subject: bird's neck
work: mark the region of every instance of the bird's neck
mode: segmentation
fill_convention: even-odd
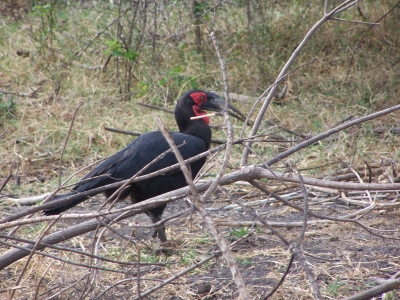
[[[205,120],[192,120],[183,128],[179,128],[180,132],[183,133],[195,136],[200,138],[203,139],[206,144],[207,150],[210,146],[211,142],[211,137],[212,135],[210,127],[203,121]]]

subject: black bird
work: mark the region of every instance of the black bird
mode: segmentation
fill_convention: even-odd
[[[79,181],[70,193],[55,197],[57,200],[70,195],[100,187],[130,178],[160,155],[169,150],[170,146],[160,131],[155,131],[144,134],[136,139],[125,148],[102,162]],[[178,101],[175,110],[175,118],[180,132],[172,132],[173,139],[184,159],[188,159],[209,149],[211,141],[211,131],[208,117],[191,120],[191,117],[206,115],[205,110],[222,112],[226,102],[213,92],[205,92],[198,90],[187,91]],[[133,183],[121,192],[120,199],[130,196],[132,202],[136,203],[188,185],[180,168],[175,170],[150,179]],[[177,163],[175,155],[170,152],[146,169],[141,175],[153,172]],[[44,211],[47,216],[61,213],[79,204],[90,197],[83,196],[70,203],[50,208]],[[146,212],[154,223],[159,222],[166,205],[164,204]],[[205,163],[206,158],[202,158],[189,164],[193,178],[196,176]],[[245,117],[233,106],[229,104],[229,114],[238,119],[244,121]],[[156,229],[152,237],[158,236],[162,242],[166,242],[165,226]],[[108,199],[117,189],[111,189],[104,192]]]

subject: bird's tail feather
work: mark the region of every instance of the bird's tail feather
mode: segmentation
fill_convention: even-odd
[[[58,206],[53,207],[43,210],[44,215],[56,215],[61,213],[81,203],[89,198],[90,197],[86,195],[82,195],[80,198],[76,199],[71,202],[63,203]],[[70,193],[60,195],[56,195],[51,201],[60,200],[67,197],[74,195],[76,195],[77,194],[72,192]]]

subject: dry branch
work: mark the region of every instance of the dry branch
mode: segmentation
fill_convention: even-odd
[[[273,86],[270,90],[268,95],[255,121],[250,135],[252,136],[256,135],[259,127],[267,109],[271,101],[275,94],[278,87],[276,83],[280,82],[283,76],[287,73],[301,51],[314,34],[322,25],[336,14],[343,9],[346,9],[357,3],[358,1],[348,0],[345,1],[329,12],[325,12],[324,16],[311,28],[299,45],[295,50],[281,71],[276,80]],[[247,143],[247,146],[244,150],[242,157],[242,166],[247,164],[248,157],[252,143],[251,141]],[[260,99],[266,95],[267,90],[259,97]]]
[[[211,260],[221,255],[221,254],[220,250],[214,254],[206,258],[186,269],[174,275],[168,279],[164,280],[161,284],[157,285],[150,289],[142,293],[140,296],[143,297],[150,295],[150,294],[175,280],[179,278],[185,274],[197,268]],[[132,300],[137,300],[141,298],[137,297]]]
[[[254,166],[250,166],[223,176],[218,184],[225,185],[244,180],[251,181],[255,179],[266,178],[274,179],[282,181],[298,182],[298,178],[291,175],[266,170],[261,167]],[[189,188],[182,188],[182,189],[151,199],[141,202],[140,209],[136,206],[128,206],[123,210],[128,211],[122,215],[114,211],[108,212],[97,213],[99,217],[108,214],[112,214],[103,220],[107,224],[117,217],[120,219],[130,217],[152,206],[156,206],[162,203],[167,203],[175,200],[177,198],[164,198],[174,196],[178,198],[185,196]],[[337,189],[362,190],[400,190],[400,184],[393,183],[387,184],[373,184],[351,183],[339,182],[303,177],[304,184],[312,186],[318,186]],[[65,230],[54,233],[44,237],[42,242],[48,244],[55,244],[73,237],[90,231],[96,229],[99,225],[98,220],[90,220],[69,228]],[[310,139],[316,141],[336,132],[343,129],[391,112],[400,108],[400,105],[388,109],[350,122],[342,125],[312,139]],[[51,206],[51,202],[29,210],[22,214],[17,214],[0,221],[0,223],[7,223],[0,227],[5,228],[23,224],[32,223],[35,219],[18,220],[16,223],[10,221]],[[0,270],[23,257],[29,255],[30,252],[24,249],[17,249],[9,252],[0,258]],[[200,192],[204,191],[211,186],[214,181],[202,181],[195,185],[197,191]],[[296,150],[286,151],[285,155],[281,155],[276,161],[293,153],[299,149],[297,145]],[[156,174],[151,174],[144,176],[140,176],[134,180],[146,179]],[[51,217],[41,217],[39,221],[52,220]],[[345,220],[341,218],[334,219],[338,221],[347,221],[356,222],[353,220]],[[203,154],[205,156],[212,152],[217,152],[213,149]],[[310,141],[299,144],[303,147],[308,145]],[[115,187],[120,186],[126,182],[118,182]],[[33,246],[30,244],[25,247],[32,250]],[[315,217],[326,218],[324,217],[309,213]],[[95,215],[86,214],[86,217],[94,217]],[[68,217],[68,214],[61,216],[61,219]],[[90,193],[95,194],[101,192],[98,190]],[[44,248],[40,244],[36,250]],[[217,148],[220,149],[225,148],[222,146]],[[110,186],[104,188],[107,190]],[[75,218],[80,216],[74,215]],[[178,163],[175,167],[179,167]],[[362,227],[367,230],[365,226]],[[200,158],[198,157],[192,160]]]
[[[247,227],[255,225],[262,225],[262,223],[258,221],[246,221],[226,220],[217,220],[213,221],[219,226],[236,227]],[[279,222],[269,221],[269,224],[273,227],[288,227],[286,228],[295,227],[302,227],[304,222],[303,221],[295,222]],[[333,221],[327,220],[309,220],[306,225],[323,225],[331,222]]]
[[[118,129],[113,128],[109,127],[104,127],[105,130],[118,133],[126,134],[135,136],[139,136],[143,134],[144,133],[130,131]],[[220,140],[215,139],[211,139],[212,143],[219,144],[225,144],[225,142]]]
[[[400,109],[400,104],[374,113],[373,113],[363,117],[358,118],[348,122],[336,127],[324,132],[285,151],[267,161],[266,165],[270,166],[292,154],[308,146],[333,134],[353,126],[382,116],[393,112]]]
[[[387,283],[377,286],[347,298],[344,300],[368,300],[378,296],[386,292],[396,289],[400,287],[400,278],[398,278],[394,280],[391,280]]]
[[[156,109],[162,111],[172,114],[174,114],[174,110],[169,109],[153,105],[148,104],[146,103],[138,102],[136,103],[142,106],[147,107],[152,109]]]
[[[95,230],[99,226],[103,226],[95,219],[93,220],[87,221],[74,226],[69,227],[46,236],[41,240],[42,243],[38,244],[35,250],[40,250],[45,248],[44,244],[56,244],[82,234]],[[20,259],[30,254],[30,251],[23,249],[16,249],[8,252],[1,257],[0,258],[0,270],[1,270]],[[107,224],[111,222],[121,218],[121,214],[117,213],[109,216],[103,220]],[[124,218],[130,217],[141,212],[133,210],[125,214],[123,214]],[[29,244],[24,244],[23,247],[27,249],[33,249],[35,245]]]
[[[82,251],[72,248],[43,243],[43,241],[42,240],[39,244],[47,248],[49,248],[61,251],[69,252],[77,254],[81,256],[85,256],[98,260],[115,264],[131,266],[132,265],[136,265],[137,263],[136,262],[122,261],[110,259],[107,258],[102,256],[99,256]],[[1,243],[2,243],[7,240],[11,240],[17,242],[21,242],[29,244],[35,244],[36,242],[34,241],[21,238],[15,236],[9,235],[0,234],[0,238],[4,239],[0,242]],[[161,263],[142,263],[140,264],[144,266],[149,265],[165,265]]]
[[[238,181],[250,181],[263,178],[274,179],[281,181],[286,181],[298,183],[298,178],[294,177],[290,174],[285,174],[278,172],[274,172],[255,166],[249,166],[225,175],[221,178],[220,185],[228,185]],[[400,183],[370,184],[340,182],[316,179],[303,176],[303,180],[306,185],[313,186],[318,186],[336,189],[353,190],[393,191],[400,189]],[[131,205],[117,211],[120,212],[128,211],[132,209],[148,209],[162,204],[171,202],[186,196],[189,188],[185,187],[141,202],[137,204]],[[0,229],[8,228],[18,225],[51,220],[55,218],[54,216],[41,217],[36,220],[35,219],[17,220],[20,218],[35,212],[51,207],[51,202],[50,202],[25,211],[23,213],[15,214],[4,219],[0,220]],[[99,212],[80,214],[65,214],[59,219],[76,218],[89,218],[116,213],[116,211]],[[204,180],[195,184],[196,192],[204,192],[214,182],[210,180]],[[97,194],[104,189],[112,187],[118,187],[127,182],[125,180],[117,183],[100,188],[88,191],[87,195]],[[67,198],[70,200],[78,197],[74,195]],[[135,183],[140,178],[146,177],[148,175],[139,177],[134,180]],[[18,221],[12,222],[14,220]]]
[[[233,278],[237,286],[240,296],[244,299],[249,299],[249,294],[243,278],[230,250],[227,242],[213,221],[209,213],[204,209],[203,204],[206,196],[212,192],[218,186],[218,182],[222,175],[218,176],[210,185],[204,195],[200,198],[192,180],[192,175],[188,167],[184,162],[183,158],[175,144],[169,132],[162,123],[160,119],[157,118],[156,120],[162,133],[168,142],[176,157],[180,165],[180,166],[190,190],[194,198],[194,204],[196,209],[200,214],[217,243],[221,251],[223,256],[227,263],[231,272]],[[227,148],[227,152],[229,155],[228,149]],[[227,143],[231,145],[233,143]]]
[[[275,229],[266,221],[258,215],[248,208],[242,205],[236,201],[236,203],[242,207],[242,209],[252,216],[264,225],[288,247],[291,252],[293,256],[300,264],[303,268],[307,276],[313,291],[316,300],[322,299],[319,289],[315,281],[315,277],[312,272],[308,266],[307,262],[300,250],[296,244],[299,244],[300,239],[295,245],[286,240],[280,233],[280,232]],[[259,185],[253,181],[252,184],[255,186]],[[304,230],[305,226],[302,225]],[[287,273],[289,270],[287,268]]]
[[[143,134],[139,132],[135,132],[119,129],[117,129],[109,127],[104,127],[105,130],[118,133],[126,134],[130,135],[137,136],[139,136]]]

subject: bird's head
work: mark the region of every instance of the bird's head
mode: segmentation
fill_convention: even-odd
[[[221,99],[217,94],[210,92],[206,92],[198,90],[191,90],[184,94],[179,100],[176,107],[175,112],[175,117],[179,127],[183,126],[189,122],[194,122],[193,117],[199,117],[200,121],[205,122],[208,126],[209,122],[209,118],[205,110],[219,112],[223,112],[225,108],[225,100]],[[244,116],[239,110],[229,103],[227,112],[232,116],[244,122],[246,118]]]

